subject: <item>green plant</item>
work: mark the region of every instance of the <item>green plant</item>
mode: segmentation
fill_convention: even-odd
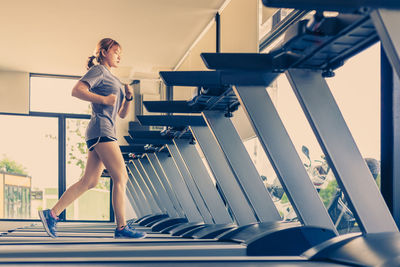
[[[28,175],[25,167],[21,164],[9,158],[7,155],[3,154],[3,158],[0,162],[0,170],[2,169],[9,173],[11,173],[23,175]]]

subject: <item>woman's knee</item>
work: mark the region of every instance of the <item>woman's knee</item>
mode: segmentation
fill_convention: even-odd
[[[98,185],[99,181],[97,180],[95,181],[91,181],[93,182],[88,183],[88,190],[94,188]]]
[[[114,184],[125,185],[126,185],[128,180],[128,176],[127,174],[122,172],[123,173],[120,173],[116,175],[112,176],[113,182]]]
[[[97,177],[91,177],[85,178],[87,177],[82,177],[81,182],[84,187],[88,190],[92,189],[92,188],[96,187],[99,181],[99,178]]]

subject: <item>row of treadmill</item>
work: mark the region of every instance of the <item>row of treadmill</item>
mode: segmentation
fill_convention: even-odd
[[[356,1],[264,0],[265,6],[310,10],[318,8],[313,18],[295,22],[285,31],[283,43],[266,54],[204,53],[200,56],[210,71],[180,71],[160,72],[160,76],[167,86],[198,87],[197,96],[187,101],[144,101],[147,111],[165,115],[138,115],[139,126],[132,124],[126,139],[130,146],[121,146],[128,172],[127,198],[138,217],[128,223],[137,229],[149,233],[145,239],[113,239],[115,225],[111,223],[58,223],[59,238],[53,239],[47,236],[41,225],[35,224],[2,233],[0,239],[0,263],[6,265],[76,265],[199,266],[210,265],[251,266],[400,266],[400,236],[396,225],[368,168],[355,143],[325,80],[349,58],[380,40],[395,72],[400,75],[399,58],[400,44],[396,27],[400,22],[400,4],[394,1],[360,0]],[[360,232],[340,235],[313,185],[266,89],[282,72],[286,75],[356,219]],[[283,221],[231,120],[239,105],[246,114],[297,216],[297,221]],[[324,17],[324,10],[340,12],[336,17]],[[162,126],[164,131],[148,131],[149,126]]]

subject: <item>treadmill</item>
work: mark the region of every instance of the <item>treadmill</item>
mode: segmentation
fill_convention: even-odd
[[[352,184],[346,177],[345,167],[341,166],[337,156],[335,157],[333,152],[329,156],[333,162],[335,160],[337,172],[342,175],[339,176],[343,187],[345,188],[346,194],[350,197],[352,196],[352,204],[357,212],[358,216],[358,220],[362,226],[362,228],[364,235],[360,237],[344,238],[339,237],[335,239],[334,246],[320,246],[313,249],[318,249],[318,252],[325,252],[325,255],[318,254],[321,256],[325,256],[332,261],[349,263],[354,264],[378,264],[384,260],[391,256],[392,262],[386,261],[385,263],[391,263],[396,264],[394,255],[398,255],[396,248],[398,234],[397,229],[390,220],[385,209],[377,217],[383,215],[382,220],[383,222],[378,223],[372,219],[370,215],[365,218],[366,214],[363,213],[363,208],[359,204],[358,196],[352,195]],[[360,253],[357,253],[357,247],[360,248],[360,245],[364,245],[370,252],[371,257],[364,257],[364,259],[360,259]],[[382,247],[379,247],[379,240],[387,240],[385,248],[390,248],[386,254],[382,251]],[[321,134],[321,139],[328,142],[328,146],[331,150],[328,140],[332,137],[327,137]],[[235,90],[243,85],[234,84],[234,90]],[[381,234],[382,230],[388,230],[389,234]],[[226,264],[227,260],[221,259],[220,263]],[[301,262],[298,264],[312,264],[312,262]],[[260,263],[263,264],[268,265],[268,261]],[[377,196],[372,189],[373,197]],[[292,76],[295,77],[294,82],[298,81],[296,76]],[[363,166],[356,165],[362,170]],[[357,155],[353,154],[353,156],[357,159]],[[200,260],[196,263],[201,264]],[[321,75],[321,72],[316,72],[320,75]],[[367,208],[376,208],[374,206]],[[245,103],[240,96],[242,102]],[[378,205],[382,205],[380,201]],[[376,258],[371,259],[372,256]],[[334,248],[336,250],[330,250]],[[317,257],[313,259],[319,259]],[[365,260],[371,260],[368,262]],[[310,255],[306,253],[305,255]]]

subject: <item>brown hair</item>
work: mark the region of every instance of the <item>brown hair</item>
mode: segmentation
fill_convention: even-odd
[[[88,58],[87,65],[87,69],[89,69],[96,64],[92,61],[96,60],[97,62],[97,64],[101,64],[104,58],[104,56],[102,52],[103,50],[106,52],[112,47],[115,45],[119,46],[120,48],[120,44],[116,41],[110,38],[102,38],[97,45],[93,55]]]

